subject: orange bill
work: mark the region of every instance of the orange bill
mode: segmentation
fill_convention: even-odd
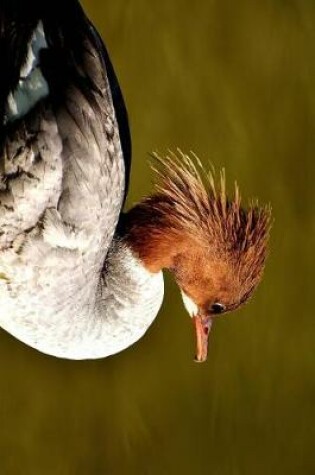
[[[212,324],[212,319],[209,317],[204,317],[199,315],[193,316],[193,321],[195,326],[196,334],[196,351],[195,362],[202,362],[206,361],[208,352],[208,340],[209,334],[211,330]]]

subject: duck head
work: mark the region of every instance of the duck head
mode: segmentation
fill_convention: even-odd
[[[156,156],[161,165],[157,173],[159,178],[155,193],[137,205],[126,214],[126,224],[125,239],[147,269],[154,273],[166,268],[172,272],[181,291],[184,305],[194,324],[197,342],[196,361],[206,361],[209,334],[215,318],[238,308],[247,302],[261,280],[266,258],[271,216],[270,207],[259,207],[257,203],[251,205],[246,209],[242,207],[239,191],[236,184],[233,199],[228,199],[226,192],[224,172],[221,172],[219,184],[215,184],[213,173],[206,173],[196,156],[188,156],[180,152],[163,159]]]

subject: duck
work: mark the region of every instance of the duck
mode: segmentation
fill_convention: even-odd
[[[215,319],[244,305],[253,294],[262,277],[268,250],[271,216],[270,207],[252,203],[243,208],[237,184],[232,198],[228,197],[224,172],[217,181],[214,172],[207,172],[196,155],[179,151],[164,156],[154,155],[156,182],[152,193],[124,212],[124,206],[128,190],[131,162],[131,143],[128,117],[122,93],[107,50],[99,34],[77,0],[57,0],[50,2],[11,0],[1,2],[0,17],[0,173],[0,326],[23,343],[41,352],[55,357],[76,360],[103,358],[121,352],[143,337],[159,312],[164,296],[163,270],[170,271],[179,287],[185,309],[191,319],[196,336],[195,361],[202,362],[207,359],[209,334]]]

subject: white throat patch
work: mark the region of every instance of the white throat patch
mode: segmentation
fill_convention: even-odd
[[[184,305],[187,312],[189,313],[190,317],[194,317],[198,312],[198,306],[194,303],[192,299],[185,294],[181,288],[181,293]]]
[[[14,92],[11,92],[8,97],[6,111],[6,122],[11,122],[25,115],[43,98],[49,94],[49,90],[47,82],[42,74],[39,65],[39,53],[41,49],[47,48],[47,44],[41,20],[34,31],[28,46],[28,51],[26,60],[20,71],[20,79],[17,87]]]

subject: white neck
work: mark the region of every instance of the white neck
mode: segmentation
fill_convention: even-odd
[[[134,257],[128,248],[120,243],[116,243],[108,256],[106,268],[100,283],[96,311],[99,322],[102,322],[102,337],[94,347],[95,354],[100,354],[105,350],[107,355],[116,353],[130,346],[142,337],[154,320],[162,304],[164,292],[163,272],[153,274],[146,270],[139,260]]]
[[[68,253],[57,257],[56,250],[49,256],[46,248],[41,251],[37,243],[38,260],[29,261],[35,268],[19,268],[16,262],[15,267],[19,281],[15,286],[19,293],[12,293],[12,282],[17,278],[6,273],[6,280],[0,279],[0,299],[2,307],[0,315],[0,325],[20,340],[44,353],[63,358],[74,359],[89,359],[105,357],[119,352],[128,347],[142,337],[155,318],[162,303],[164,289],[162,272],[155,274],[149,273],[123,244],[115,243],[110,250],[105,269],[100,280],[96,279],[92,268],[85,273],[81,271],[85,264],[80,256],[78,262],[71,261],[74,254]],[[54,274],[48,284],[47,259],[53,267],[55,258],[59,263],[58,276]],[[43,280],[34,293],[32,277],[36,271],[36,276],[41,275]],[[64,267],[60,268],[60,259],[64,260]],[[8,269],[13,267],[11,261]],[[74,268],[80,268],[80,273]]]

